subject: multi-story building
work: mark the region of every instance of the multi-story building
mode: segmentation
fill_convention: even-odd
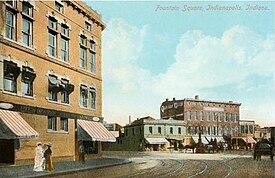
[[[226,102],[213,101],[205,100],[200,100],[197,94],[194,99],[185,98],[181,100],[176,100],[174,97],[172,101],[167,99],[160,105],[160,113],[161,119],[173,118],[177,120],[183,120],[186,126],[186,131],[187,135],[194,136],[198,136],[200,129],[203,136],[212,137],[216,137],[225,135],[230,136],[238,136],[239,130],[239,121],[240,113],[239,111],[241,103],[236,103],[232,101]]]
[[[26,132],[24,138],[17,133],[9,137],[2,134],[0,141],[0,155],[4,155],[10,161],[3,161],[0,156],[0,162],[6,162],[18,164],[34,160],[33,151],[38,141],[44,143],[51,141],[54,161],[61,160],[76,160],[78,156],[78,143],[82,138],[86,151],[93,147],[94,153],[100,153],[100,141],[109,141],[114,139],[99,121],[102,121],[102,86],[101,63],[101,36],[105,25],[98,14],[84,3],[80,1],[63,1],[59,0],[53,1],[26,1],[8,0],[0,2],[0,105],[1,109],[6,109],[0,117],[3,121],[6,117],[6,122],[0,122],[11,130],[15,129]],[[15,116],[23,118],[13,125],[9,126],[7,119],[11,118],[14,111],[20,114]],[[28,132],[20,123],[28,124],[28,128],[34,128],[34,132]],[[86,137],[81,130],[85,131],[92,139]],[[12,150],[2,149],[3,144]],[[30,136],[37,138],[29,140]],[[107,136],[100,133],[105,132]],[[16,149],[13,145],[17,145]]]
[[[165,120],[161,119],[155,119],[150,116],[138,119],[125,126],[123,130],[118,138],[116,143],[112,143],[109,149],[112,150],[138,151],[153,150],[167,149],[169,147],[177,148],[184,138],[185,134],[185,125],[183,121],[176,120],[172,119]]]

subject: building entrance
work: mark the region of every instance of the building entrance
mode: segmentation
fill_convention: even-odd
[[[14,139],[0,139],[0,164],[4,163],[5,164],[14,164],[15,162],[15,156]]]

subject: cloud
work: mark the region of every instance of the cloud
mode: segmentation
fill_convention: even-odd
[[[229,86],[240,95],[244,95],[243,100],[238,102],[245,102],[245,92],[250,92],[250,97],[252,93],[261,91],[265,93],[267,89],[274,93],[275,49],[275,35],[262,36],[248,28],[241,26],[234,26],[224,32],[221,37],[210,36],[199,30],[191,30],[186,32],[180,37],[179,42],[175,48],[174,59],[175,62],[168,66],[166,71],[162,73],[153,75],[150,71],[139,66],[138,63],[144,51],[145,40],[149,35],[153,35],[161,41],[168,37],[161,34],[151,34],[146,25],[141,27],[133,26],[121,19],[113,19],[107,25],[108,28],[104,31],[103,44],[103,50],[104,114],[107,119],[112,119],[116,117],[116,121],[119,122],[120,117],[128,118],[128,114],[134,117],[142,117],[148,115],[158,118],[160,103],[168,97],[175,97],[180,98],[191,97],[197,94],[205,94],[203,97],[211,100],[210,96],[214,96],[223,102],[225,96],[218,96],[223,90],[223,86]],[[244,116],[252,117],[257,106],[256,105],[241,105],[245,108],[243,111]],[[257,80],[255,85],[255,81],[251,80],[254,76],[272,76],[274,81],[269,81],[271,86],[265,81]],[[261,102],[263,105],[254,118],[246,118],[253,119],[266,112],[265,103]],[[268,119],[274,119],[275,112],[274,109],[267,113]],[[255,99],[256,102],[261,99],[258,94]],[[233,98],[234,93],[227,93],[229,96]],[[267,80],[271,77],[262,77],[263,80]],[[218,85],[220,92],[215,92]],[[251,102],[251,98],[246,100]]]

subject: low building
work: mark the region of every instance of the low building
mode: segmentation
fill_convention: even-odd
[[[171,119],[163,120],[165,119],[155,119],[150,116],[138,119],[125,126],[120,133],[120,135],[117,139],[115,144],[114,142],[110,148],[110,150],[136,151],[155,150],[155,151],[160,150],[165,150],[170,147],[176,149],[177,149],[180,143],[182,143],[185,136],[185,125],[183,121]]]

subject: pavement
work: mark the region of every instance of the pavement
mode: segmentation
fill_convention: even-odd
[[[97,158],[99,159],[86,160],[84,164],[80,163],[81,162],[76,161],[58,162],[54,163],[55,170],[50,172],[34,172],[33,169],[33,165],[16,166],[12,166],[0,167],[0,177],[3,178],[19,177],[22,178],[43,177],[51,177],[57,175],[63,175],[72,173],[80,171],[84,171],[93,169],[97,169],[105,167],[109,167],[118,165],[127,164],[131,162],[131,161],[127,159],[107,158]]]

